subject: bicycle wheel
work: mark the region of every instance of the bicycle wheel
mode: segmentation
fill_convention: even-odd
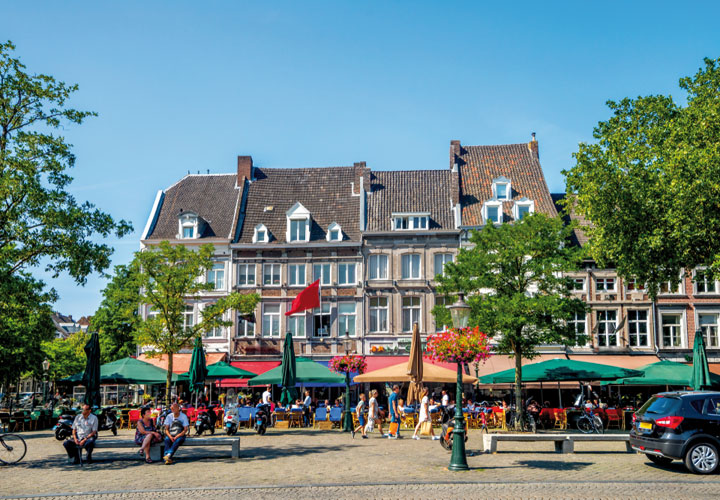
[[[577,422],[577,428],[583,433],[589,433],[593,431],[593,427],[592,423],[588,417],[582,416]]]
[[[25,441],[21,436],[13,434],[4,434],[0,436],[0,463],[7,465],[11,465],[17,463],[24,458],[27,448]]]
[[[599,434],[603,434],[604,432],[604,424],[602,420],[599,416],[595,415],[593,419],[594,421],[594,425],[596,430]]]

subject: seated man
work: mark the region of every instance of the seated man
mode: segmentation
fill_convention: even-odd
[[[179,405],[176,403],[171,404],[171,413],[166,417],[164,422],[165,428],[165,436],[164,440],[165,454],[163,458],[166,465],[173,463],[172,458],[179,447],[184,442],[189,430],[189,421],[187,416],[183,413],[181,413]]]
[[[98,420],[96,416],[91,413],[91,406],[88,404],[84,404],[81,413],[75,417],[72,427],[72,437],[66,440],[63,444],[68,454],[69,459],[72,459],[74,464],[79,464],[83,447],[87,451],[87,462],[92,464],[92,453],[97,436],[98,430]]]

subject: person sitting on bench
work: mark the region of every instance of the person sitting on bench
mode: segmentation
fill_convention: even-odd
[[[171,407],[172,412],[166,417],[164,422],[165,428],[165,436],[164,440],[165,454],[163,458],[166,465],[173,464],[172,458],[179,447],[184,442],[189,430],[189,421],[187,415],[181,412],[178,403],[173,403]]]
[[[88,404],[84,404],[81,413],[75,417],[72,427],[72,437],[66,440],[63,444],[68,454],[69,459],[73,460],[73,464],[79,464],[81,461],[81,455],[83,447],[87,452],[86,463],[92,463],[92,453],[98,433],[98,420],[96,416],[91,413],[91,406]]]

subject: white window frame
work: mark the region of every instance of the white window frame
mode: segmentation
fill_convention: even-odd
[[[586,290],[586,285],[587,281],[585,277],[572,277],[573,283],[573,289],[571,289],[575,292],[585,292]],[[582,285],[579,289],[575,286],[579,283],[583,284]]]
[[[615,332],[614,334],[610,334],[616,330],[618,323],[618,309],[602,309],[600,310],[595,310],[595,317],[598,324],[597,334],[598,346],[601,347],[617,347],[619,344],[619,339],[621,332]],[[609,343],[611,335],[614,335],[615,339],[614,345]],[[608,313],[614,313],[614,319],[612,320],[607,318]],[[601,337],[604,337],[606,342],[604,346],[600,341]],[[604,318],[601,320],[600,314],[604,312]],[[604,330],[602,333],[600,329]]]
[[[304,263],[298,263],[296,264],[288,264],[288,275],[287,280],[288,286],[294,287],[295,286],[306,286],[306,273],[307,265]],[[293,284],[293,279],[295,281]]]
[[[313,308],[313,315],[312,336],[315,338],[327,338],[331,336],[332,324],[332,308],[330,302],[322,302],[320,308]],[[318,330],[315,325],[315,317],[328,317],[327,328],[323,334],[318,334]]]
[[[511,201],[512,199],[512,185],[511,180],[503,176],[495,178],[492,182],[492,194],[494,200]],[[505,197],[501,197],[498,193],[498,186],[503,185],[506,187]]]
[[[434,297],[434,302],[435,306],[441,305],[446,308],[454,303],[455,298],[450,296],[439,295],[435,294]],[[435,331],[438,332],[446,331],[451,325],[439,325],[435,321]]]
[[[675,349],[685,348],[687,344],[686,321],[685,310],[665,309],[660,309],[658,315],[658,319],[659,323],[658,328],[660,333],[659,338],[662,348]],[[679,331],[680,343],[679,345],[671,345],[665,341],[665,326],[674,327],[678,327]],[[664,316],[675,316],[679,317],[679,322],[666,325],[664,320]]]
[[[193,327],[195,324],[195,307],[191,304],[186,304],[183,313],[183,330],[185,330],[188,326]],[[188,317],[190,321],[188,325]]]
[[[343,241],[343,235],[341,226],[335,222],[332,222],[328,227],[326,235],[326,241]],[[337,238],[333,238],[333,233],[335,233],[339,236]]]
[[[198,213],[190,212],[184,212],[178,216],[178,239],[198,239],[200,235],[200,226]],[[192,229],[192,236],[185,236],[185,229]]]
[[[719,290],[718,282],[713,280],[708,280],[708,276],[705,273],[705,269],[698,269],[693,271],[693,285],[694,293],[698,295],[714,295],[718,294],[718,288]],[[703,285],[705,289],[704,291],[699,291],[697,281],[698,273],[702,273],[703,279]],[[714,288],[712,291],[708,291],[708,288],[711,283]]]
[[[262,263],[262,285],[265,287],[278,287],[282,285],[282,268],[281,264],[277,263]],[[271,282],[266,284],[265,279],[266,272],[265,271],[266,267],[270,267],[271,271],[270,275],[271,277]],[[277,270],[278,282],[273,284],[276,268]]]
[[[387,333],[389,330],[389,303],[390,301],[388,296],[377,296],[373,297],[369,297],[369,333]],[[377,329],[373,329],[373,315],[374,311],[376,315],[375,325]],[[373,301],[377,301],[377,305],[373,305]],[[384,298],[385,305],[381,305]],[[384,329],[381,327],[384,322]]]
[[[306,312],[303,312],[291,315],[286,319],[287,323],[287,331],[291,333],[293,338],[306,338],[307,334],[306,329],[307,317]],[[302,330],[302,332],[296,334],[295,330],[297,330],[299,326]]]
[[[310,238],[310,213],[300,202],[296,202],[286,213],[286,241],[294,243],[308,242]],[[298,238],[301,225],[303,229],[303,238]],[[296,231],[292,231],[292,222],[296,223]]]
[[[238,314],[237,319],[237,328],[236,337],[239,338],[255,337],[256,331],[256,323],[252,323],[241,318],[241,314]]]
[[[419,326],[420,331],[422,331],[422,297],[415,295],[401,296],[401,326],[403,334],[412,332],[413,324],[417,322]],[[407,310],[409,313],[409,325],[405,325],[405,314]],[[416,321],[412,321],[415,311],[417,315]],[[411,305],[405,305],[407,300]],[[417,306],[413,303],[417,299]]]
[[[255,243],[269,243],[269,232],[266,226],[262,223],[255,226],[254,231],[252,242]]]
[[[483,206],[482,211],[483,220],[484,220],[486,225],[491,220],[493,224],[498,225],[502,223],[504,219],[503,208],[501,201],[496,201],[492,200],[490,201],[486,201]],[[493,207],[497,208],[497,219],[492,219],[489,217],[488,208]]]
[[[631,279],[625,280],[625,286],[626,292],[631,293],[639,292],[646,293],[646,285],[637,283],[639,279],[633,278]]]
[[[702,330],[705,340],[706,348],[713,349],[720,347],[720,312],[716,309],[712,309],[704,310],[706,309],[696,310],[696,325],[698,325],[698,329]],[[714,324],[708,326],[713,326],[715,330],[712,337],[708,336],[703,326],[700,322],[700,316],[715,315],[715,320]],[[711,342],[714,338],[715,342]]]
[[[338,265],[338,285],[351,285],[355,286],[357,283],[357,263],[353,262],[339,262]],[[352,277],[350,274],[350,267],[352,267]]]
[[[454,261],[454,254],[447,252],[438,252],[433,255],[433,278],[439,275],[444,275],[444,270],[446,263]],[[442,259],[441,260],[440,270],[438,270],[438,258]]]
[[[262,338],[279,338],[281,334],[280,329],[280,303],[267,303],[262,305]],[[269,307],[277,308],[277,312],[273,311],[269,313],[268,309]],[[266,332],[266,316],[269,322],[269,327]],[[277,332],[272,331],[276,328]]]
[[[650,326],[650,309],[629,309],[627,312],[628,336],[628,346],[638,348],[647,348],[651,347]],[[638,315],[643,312],[645,313],[645,320],[636,319],[632,319],[632,314]],[[639,340],[643,335],[646,339],[646,345],[640,345]],[[643,334],[639,331],[642,324],[645,324],[645,333]],[[636,345],[633,345],[633,336],[637,338],[638,342]],[[633,333],[633,328],[637,329],[635,333]]]
[[[207,283],[214,283],[214,290],[224,290],[226,282],[225,280],[226,270],[225,262],[213,262],[212,266],[207,272]],[[218,275],[220,276],[220,280],[218,280]],[[218,281],[220,281],[219,286],[218,285]]]
[[[527,216],[535,212],[535,202],[526,198],[522,198],[514,202],[513,207],[513,219],[517,221],[522,220],[522,218],[520,215],[520,208],[527,208],[528,210]]]
[[[325,263],[317,262],[313,264],[313,272],[312,283],[320,278],[320,284],[324,286],[332,286],[332,267],[331,263]],[[316,266],[320,268],[320,275],[318,276],[316,272]]]
[[[585,344],[581,345],[580,347],[589,345],[590,340],[587,331],[587,326],[588,322],[586,313],[575,313],[574,318],[568,321],[568,324],[573,324],[576,335],[585,336],[586,340]],[[582,325],[582,330],[580,330],[579,325]]]
[[[254,287],[257,285],[256,272],[256,263],[239,263],[237,270],[238,274],[237,275],[238,286],[243,287]],[[246,278],[244,283],[241,282],[241,277],[244,273],[241,273],[241,269],[245,270],[244,274]],[[252,283],[249,283],[248,277],[252,277]],[[252,267],[252,272],[249,271]]]
[[[609,276],[597,276],[593,279],[595,279],[595,289],[596,293],[611,293],[616,292],[617,288],[617,278]],[[608,280],[612,280],[612,288],[607,290],[607,284]],[[598,283],[601,279],[603,283],[603,289],[598,288]]]
[[[349,337],[354,339],[357,335],[357,302],[338,302],[338,336],[344,338],[345,334],[345,329],[352,318],[352,330],[348,329]],[[343,309],[349,309],[351,307],[353,312],[343,311]]]
[[[399,231],[406,231],[428,230],[430,223],[430,212],[396,212],[391,214],[392,230]]]
[[[669,281],[661,283],[658,291],[658,295],[684,295],[684,277],[680,276],[675,284],[675,289],[673,289],[673,282]],[[663,291],[662,288],[663,284],[667,287],[668,291]]]
[[[422,279],[422,255],[418,253],[406,253],[401,255],[401,270],[400,268],[401,275],[401,279],[406,280],[415,280]],[[404,273],[405,266],[404,263],[407,259],[409,262],[408,268],[409,274],[406,276]],[[413,264],[416,259],[417,263],[417,275],[412,272],[414,268]]]
[[[368,257],[368,280],[385,280],[389,279],[389,258],[387,254],[377,253],[375,254],[370,254]],[[384,260],[384,273],[382,276],[379,271],[383,268],[379,265],[382,260]],[[375,272],[375,277],[372,276],[373,272]]]

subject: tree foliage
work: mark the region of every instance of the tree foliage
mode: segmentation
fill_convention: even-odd
[[[139,323],[136,338],[138,344],[153,346],[154,353],[168,355],[168,372],[166,386],[166,399],[169,403],[170,387],[173,365],[173,355],[182,348],[190,345],[191,339],[220,326],[229,326],[233,323],[224,319],[226,311],[235,310],[243,314],[251,313],[260,299],[257,294],[241,294],[234,292],[218,299],[201,310],[201,320],[192,325],[184,325],[184,313],[187,302],[202,292],[212,290],[215,285],[206,282],[203,278],[212,266],[214,249],[213,245],[203,245],[196,250],[180,245],[171,245],[166,241],[162,241],[159,245],[137,253],[131,265],[131,271],[135,274],[140,290],[140,303],[149,305],[155,315]]]
[[[67,106],[67,101],[79,87],[56,81],[53,77],[42,74],[31,75],[25,72],[25,66],[10,54],[15,48],[11,41],[0,45],[0,268],[14,274],[23,269],[45,263],[47,269],[56,275],[65,271],[79,283],[84,284],[87,276],[96,271],[102,272],[108,267],[113,249],[108,244],[94,242],[92,236],[106,238],[112,235],[121,237],[133,229],[126,221],[115,222],[111,216],[98,210],[88,202],[80,203],[65,190],[73,179],[65,172],[75,164],[75,157],[63,137],[52,133],[67,124],[79,124],[96,113],[76,110]]]
[[[138,309],[140,301],[140,289],[137,277],[131,270],[130,266],[120,265],[115,267],[113,277],[103,291],[103,300],[91,319],[90,329],[99,333],[103,363],[111,362],[123,358],[136,355],[137,348],[135,338],[138,325]]]
[[[614,265],[622,277],[636,278],[645,283],[653,296],[657,293],[659,284],[666,281],[677,281],[682,270],[708,265],[717,274],[720,270],[720,170],[720,59],[705,59],[705,65],[694,76],[680,79],[680,88],[685,91],[686,105],[675,102],[671,96],[653,95],[607,103],[613,114],[609,120],[599,123],[592,134],[598,143],[580,145],[575,157],[577,164],[565,172],[568,192],[574,194],[572,208],[593,224],[587,230],[591,238],[589,247],[592,257],[602,266]]]
[[[59,380],[83,371],[86,363],[86,356],[84,352],[84,347],[90,337],[84,331],[77,331],[69,336],[67,339],[60,338],[44,341],[42,344],[42,349],[45,357],[50,362],[48,376],[48,380]]]
[[[559,344],[572,345],[587,340],[582,336],[577,336],[573,325],[568,323],[576,314],[584,314],[586,305],[572,294],[572,279],[565,277],[562,273],[577,270],[582,259],[582,250],[569,244],[572,227],[564,224],[561,218],[550,218],[543,214],[535,213],[513,224],[487,225],[481,230],[472,232],[470,238],[471,247],[461,249],[455,262],[446,264],[443,275],[438,277],[441,293],[466,293],[466,301],[471,307],[469,326],[477,326],[493,340],[495,353],[514,355],[516,364],[516,405],[521,409],[522,358],[531,359],[536,355],[535,347],[545,344]],[[433,310],[437,321],[447,324],[446,311]]]

